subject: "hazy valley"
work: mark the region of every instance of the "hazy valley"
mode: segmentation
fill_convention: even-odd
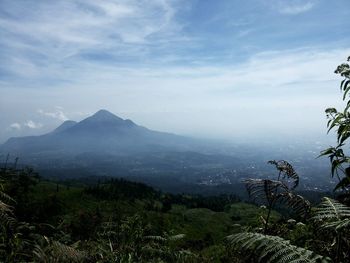
[[[227,143],[211,140],[198,139],[150,130],[136,124],[130,120],[124,120],[105,110],[101,110],[80,122],[66,121],[50,133],[38,136],[11,138],[0,147],[3,160],[9,153],[12,159],[18,157],[18,165],[30,165],[35,167],[43,177],[59,179],[73,179],[85,177],[113,177],[144,182],[164,190],[174,192],[200,191],[202,185],[207,190],[209,185],[215,187],[213,192],[220,193],[219,186],[226,185],[222,192],[234,189],[246,178],[260,178],[269,177],[272,170],[266,163],[270,160],[277,159],[287,159],[295,166],[302,179],[301,190],[329,191],[333,186],[329,176],[329,162],[326,158],[316,159],[322,149],[322,145],[318,145],[317,142],[305,144],[295,141],[286,142],[280,145],[274,142],[263,142],[251,145],[231,142]],[[198,188],[191,188],[194,184]]]

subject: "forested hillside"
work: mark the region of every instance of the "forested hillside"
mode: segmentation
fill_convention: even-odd
[[[56,182],[43,180],[31,169],[15,169],[9,165],[1,169],[2,186],[1,211],[2,228],[1,237],[1,260],[7,262],[31,261],[40,262],[257,262],[256,254],[243,252],[242,248],[260,247],[266,255],[270,255],[260,243],[266,239],[267,244],[283,246],[283,251],[294,254],[292,244],[314,251],[321,255],[333,257],[338,250],[342,251],[341,257],[346,259],[348,243],[337,239],[342,244],[332,245],[333,239],[328,239],[334,228],[344,229],[350,217],[350,209],[331,199],[325,199],[321,207],[310,214],[306,206],[307,211],[298,211],[306,214],[290,213],[288,206],[299,209],[298,203],[280,203],[275,207],[263,204],[263,198],[259,198],[258,205],[243,202],[235,195],[208,196],[169,194],[158,191],[144,184],[117,179],[113,179],[86,184],[82,181],[72,181]],[[314,262],[310,259],[319,256],[300,248],[300,255],[307,255],[306,262]],[[268,180],[263,182],[273,190],[277,189],[272,181]],[[285,197],[287,192],[278,190],[278,194]],[[272,193],[251,189],[255,193]],[[346,232],[341,232],[341,238],[347,238]],[[326,224],[324,229],[319,229],[320,223]],[[276,236],[269,241],[269,235]],[[297,219],[290,219],[291,214]],[[252,234],[243,234],[247,231]]]

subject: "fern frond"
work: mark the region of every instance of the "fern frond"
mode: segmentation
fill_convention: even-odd
[[[337,201],[327,197],[324,197],[322,202],[316,210],[315,215],[312,219],[315,220],[326,220],[330,221],[333,220],[338,221],[344,218],[350,218],[350,207],[344,205]]]
[[[188,250],[181,250],[177,252],[176,253],[176,258],[179,260],[176,262],[191,262],[193,261],[189,261],[187,260],[194,259],[198,258],[198,256],[194,253]]]
[[[5,203],[1,201],[0,202],[0,211],[4,213],[12,213],[12,207]]]
[[[185,236],[185,234],[176,234],[178,235],[173,235],[168,237],[168,240],[171,241],[177,241],[183,239]]]
[[[8,203],[16,203],[14,199],[2,191],[0,191],[0,200],[5,202]]]
[[[230,243],[236,248],[254,251],[259,258],[259,262],[280,263],[289,263],[293,262],[295,263],[299,262],[302,263],[331,262],[330,259],[324,257],[313,252],[309,250],[292,245],[289,241],[284,239],[277,236],[273,236],[265,235],[258,233],[254,233],[246,232],[232,235],[227,237]]]
[[[175,235],[166,235],[165,237],[159,236],[145,236],[144,239],[149,240],[160,242],[175,241],[183,239],[186,236],[183,234],[179,234]]]
[[[325,228],[331,228],[336,230],[337,231],[341,230],[350,226],[350,218],[348,218],[346,219],[340,220],[333,222],[326,223],[322,224],[322,227]]]
[[[339,232],[346,228],[350,227],[350,207],[344,205],[337,201],[327,197],[324,197],[322,202],[316,210],[314,215],[311,219],[315,221],[321,221],[321,228],[333,229],[337,232]]]
[[[33,253],[37,262],[82,262],[86,257],[85,253],[78,250],[74,248],[74,244],[70,246],[63,244],[57,241],[52,241],[48,238],[44,236],[44,241],[46,245],[42,244],[41,246],[38,244],[34,246]]]
[[[297,214],[306,216],[310,211],[311,207],[311,206],[310,202],[301,196],[293,193],[291,192],[287,192],[283,193],[280,193],[278,197],[279,200],[283,203],[284,203],[295,211]]]
[[[260,179],[247,179],[243,181],[245,183],[249,196],[255,199],[259,199],[266,198],[268,202],[269,202],[275,198],[277,196],[275,196],[279,189],[288,190],[285,185],[281,182],[276,180]]]
[[[53,241],[51,245],[54,253],[53,254],[55,257],[63,259],[68,261],[69,262],[80,262],[85,258],[85,254],[82,252],[77,250],[71,246],[66,245],[61,243],[57,241]]]
[[[145,236],[144,239],[154,241],[163,242],[167,241],[167,239],[161,236]]]
[[[13,207],[9,205],[1,200],[0,201],[0,224],[3,226],[9,227],[12,230],[17,222],[13,214]],[[0,191],[0,197],[1,199],[5,199],[8,201],[13,201],[13,199],[4,193]]]
[[[267,162],[270,164],[275,165],[276,169],[281,172],[282,176],[285,178],[287,178],[293,180],[294,185],[293,185],[292,189],[296,188],[298,186],[299,182],[299,177],[298,175],[291,164],[284,160],[274,161],[276,160],[272,160]]]
[[[15,229],[14,228],[17,223],[17,219],[11,215],[7,213],[5,213],[1,211],[0,212],[0,225],[8,227],[11,229]]]

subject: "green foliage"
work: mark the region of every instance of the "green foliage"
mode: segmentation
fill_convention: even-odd
[[[83,259],[82,254],[72,247],[63,244],[57,241],[52,241],[45,237],[39,234],[36,226],[29,223],[19,221],[15,216],[14,207],[7,204],[9,202],[16,206],[20,205],[24,206],[22,202],[27,202],[29,192],[31,191],[30,186],[35,185],[37,175],[31,168],[20,169],[10,168],[6,167],[0,169],[0,220],[1,224],[0,241],[0,262],[28,262],[34,260],[40,262],[81,262]],[[10,192],[18,198],[16,201],[6,193],[4,191]],[[47,242],[42,242],[44,240]]]
[[[127,181],[123,179],[112,179],[102,184],[99,182],[97,185],[88,187],[84,190],[86,194],[90,194],[102,199],[144,199],[148,198],[148,199],[159,196],[159,192],[156,191],[151,187],[141,183]]]
[[[103,224],[97,234],[98,238],[95,242],[89,243],[94,245],[94,247],[89,247],[88,251],[95,262],[191,262],[184,260],[196,257],[194,253],[182,249],[177,246],[177,243],[184,238],[184,234],[171,234],[166,232],[161,235],[148,235],[151,231],[151,225],[145,225],[141,216],[137,215],[126,218],[120,225],[112,221]]]
[[[159,262],[204,262],[257,262],[261,256],[262,263],[269,259],[273,262],[302,255],[305,259],[297,262],[311,262],[316,255],[306,251],[316,251],[320,254],[329,256],[339,262],[347,257],[348,247],[348,208],[333,200],[315,210],[315,217],[322,215],[320,208],[326,209],[328,215],[305,224],[285,220],[274,210],[240,202],[233,196],[204,197],[202,201],[200,196],[164,194],[144,185],[125,181],[114,180],[110,186],[108,182],[91,187],[71,186],[67,187],[56,182],[43,181],[28,187],[27,200],[20,199],[20,202],[26,202],[35,210],[44,212],[45,208],[56,207],[50,200],[60,204],[58,210],[53,210],[40,219],[47,218],[54,226],[46,225],[47,221],[41,222],[38,217],[30,217],[32,221],[28,223],[20,222],[14,214],[18,204],[6,193],[0,196],[0,200],[5,204],[3,212],[14,218],[12,229],[4,223],[0,241],[0,261],[7,262]],[[280,197],[275,200],[288,202],[289,198],[295,202],[299,200],[291,190],[295,188],[296,174],[283,162],[273,162],[279,172],[278,180],[269,180],[275,182],[267,186],[257,184],[251,189],[255,196],[271,187],[268,198]],[[255,248],[250,253],[233,251],[224,237],[228,234],[254,230],[260,232],[261,221],[265,221],[269,213],[269,235],[263,244],[247,239],[242,244],[231,239],[235,245],[245,247],[246,242],[253,242],[249,248]],[[273,249],[264,256],[259,253],[266,253],[268,246],[273,247],[270,238],[282,244],[276,256]],[[139,193],[124,193],[123,189],[138,189]],[[12,189],[11,182],[17,184],[16,180],[8,180],[6,189]],[[164,203],[168,203],[169,209],[162,209]],[[320,231],[313,226],[324,226]],[[299,253],[292,255],[290,248]],[[22,214],[23,210],[17,216],[25,218]],[[292,208],[294,203],[286,203]],[[264,235],[259,233],[261,240]],[[220,205],[221,200],[225,205]],[[295,209],[300,206],[296,204]],[[329,238],[334,237],[335,241]]]
[[[323,201],[315,211],[315,214],[312,219],[314,220],[325,221],[340,222],[349,218],[350,218],[350,207],[344,205],[337,201],[327,197],[323,197]],[[321,226],[325,227],[328,227],[328,223],[326,223]]]
[[[243,203],[236,203],[231,205],[229,210],[228,212],[230,215],[232,221],[236,224],[238,224],[244,226],[248,226],[254,228],[261,227],[262,219],[264,221],[266,217],[268,212],[265,206],[263,206],[257,207],[256,205]],[[272,210],[270,214],[270,217],[269,222],[273,224],[280,220],[281,219],[281,215],[277,212],[273,210]]]
[[[282,230],[277,234],[280,236],[264,235],[260,233],[244,232],[232,235],[228,237],[232,245],[234,250],[243,248],[251,252],[251,256],[245,257],[243,252],[240,256],[247,260],[263,262],[330,262],[332,258],[336,262],[346,262],[350,255],[350,233],[349,231],[350,207],[346,206],[335,200],[325,197],[319,206],[313,210],[314,214],[310,219],[308,224],[298,223],[294,220],[288,220],[286,223],[280,222],[274,226]],[[316,251],[320,254],[327,255],[327,258],[322,256],[317,255],[311,251]],[[239,257],[239,252],[235,254]],[[289,239],[293,240],[293,244]]]
[[[350,178],[350,167],[349,169],[350,158],[345,154],[343,149],[346,144],[346,142],[350,136],[350,114],[349,110],[350,106],[350,100],[348,100],[344,109],[340,111],[334,108],[330,108],[326,109],[326,115],[328,119],[327,128],[328,126],[328,133],[332,130],[336,130],[337,138],[337,145],[334,147],[330,147],[321,152],[321,156],[328,156],[330,160],[331,164],[331,173],[332,177],[336,176],[339,181],[334,190],[338,190],[341,189],[347,195],[349,194]],[[339,65],[335,71],[335,73],[343,77],[343,80],[341,81],[340,88],[343,94],[343,100],[347,99],[350,89],[350,67],[348,63],[344,63]],[[350,56],[347,60],[350,61]]]
[[[0,183],[2,191],[2,198],[6,198],[12,197],[8,200],[10,205],[16,204],[16,210],[13,211],[13,214],[16,213],[16,216],[28,214],[25,212],[32,210],[30,202],[27,201],[30,200],[29,195],[32,189],[32,187],[36,185],[39,179],[38,175],[31,167],[26,167],[21,169],[17,169],[15,165],[11,166],[8,165],[7,167],[0,168]],[[24,220],[29,219],[20,217],[19,220]]]
[[[350,222],[350,207],[346,206],[343,204],[337,201],[327,197],[325,197],[319,207],[315,209],[315,214],[311,219],[318,224],[320,228],[326,230],[329,237],[334,237],[332,246],[330,246],[335,248],[334,257],[337,262],[341,262],[342,260],[350,257],[349,248],[350,250],[350,234],[349,230]]]
[[[34,246],[33,252],[34,256],[36,262],[48,263],[55,262],[66,262],[68,263],[73,262],[77,262],[76,263],[85,261],[87,257],[85,253],[80,251],[75,248],[78,244],[74,244],[70,246],[61,243],[57,241],[53,241],[46,237],[42,237],[42,242],[38,243]]]
[[[310,262],[331,262],[330,260],[322,256],[318,255],[313,252],[309,250],[292,245],[289,241],[277,236],[273,236],[265,235],[258,233],[245,232],[243,233],[235,234],[227,237],[230,243],[231,243],[234,249],[241,249],[253,251],[255,256],[256,254],[258,262],[285,263],[300,262],[306,263]]]

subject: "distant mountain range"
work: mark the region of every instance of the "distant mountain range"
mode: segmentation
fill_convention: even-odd
[[[10,153],[9,165],[14,158],[19,157],[19,165],[24,166],[28,165],[33,166],[43,177],[54,177],[60,179],[68,179],[80,177],[124,177],[135,180],[139,180],[167,190],[176,189],[180,190],[187,186],[192,189],[193,185],[200,185],[213,186],[223,184],[232,184],[240,182],[242,178],[252,178],[270,174],[272,168],[266,165],[267,160],[275,159],[289,154],[288,161],[298,165],[302,175],[314,185],[317,174],[326,174],[329,170],[328,161],[315,163],[314,155],[299,149],[288,148],[288,151],[271,148],[260,147],[260,148],[239,145],[235,146],[215,141],[206,141],[148,129],[136,124],[130,120],[125,120],[105,110],[100,110],[93,115],[79,122],[71,121],[66,121],[51,132],[43,135],[11,138],[0,146],[1,164]],[[317,179],[317,183],[321,188],[328,183],[327,178]]]
[[[181,188],[184,183],[207,183],[215,185],[229,181],[226,174],[234,169],[244,168],[236,158],[220,154],[218,150],[218,144],[168,133],[151,130],[136,124],[130,120],[125,120],[105,110],[100,110],[93,115],[79,122],[71,121],[66,121],[50,133],[38,136],[17,137],[11,138],[0,147],[0,155],[5,156],[9,153],[13,158],[18,157],[20,165],[31,165],[45,177],[52,177],[60,179],[101,176],[124,177],[145,182],[160,187]]]
[[[7,152],[13,155],[23,156],[43,154],[46,156],[52,154],[80,154],[85,152],[104,153],[119,155],[126,155],[140,153],[163,151],[181,151],[192,150],[195,143],[193,139],[188,138],[168,133],[154,131],[138,125],[132,121],[127,119],[125,120],[113,114],[106,110],[100,110],[93,115],[79,122],[71,121],[66,121],[50,133],[39,136],[35,136],[17,137],[11,138],[0,147],[0,152],[6,153]]]

